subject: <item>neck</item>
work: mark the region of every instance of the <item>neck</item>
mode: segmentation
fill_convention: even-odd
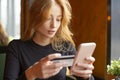
[[[33,37],[33,41],[39,45],[45,46],[49,44],[50,44],[50,38],[43,38]]]

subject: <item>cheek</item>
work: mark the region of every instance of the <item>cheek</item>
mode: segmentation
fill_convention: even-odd
[[[60,29],[60,25],[56,27],[58,28],[56,30],[58,31]]]
[[[61,25],[61,23],[58,23],[57,26],[58,30]]]
[[[40,32],[41,33],[45,32],[45,28],[41,26],[37,28],[36,31],[36,32]]]
[[[41,31],[46,30],[47,26],[46,24],[39,26],[37,30]]]

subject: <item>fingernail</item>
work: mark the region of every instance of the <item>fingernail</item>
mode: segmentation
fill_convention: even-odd
[[[55,53],[56,56],[61,56],[61,54],[59,53]]]

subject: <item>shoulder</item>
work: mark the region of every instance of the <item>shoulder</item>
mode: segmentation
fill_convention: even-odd
[[[15,49],[21,49],[22,50],[23,48],[27,49],[25,48],[31,48],[32,46],[32,48],[36,46],[31,39],[29,40],[24,41],[20,39],[15,39],[13,40],[9,43],[8,48],[11,47]]]
[[[19,49],[24,47],[31,42],[29,41],[31,40],[24,41],[20,39],[15,39],[13,40],[9,43],[8,48],[10,48]]]
[[[19,53],[19,52],[24,50],[22,49],[26,50],[27,46],[25,45],[29,44],[30,40],[26,41],[24,41],[20,39],[15,39],[13,40],[9,43],[9,44],[7,49],[9,53]]]
[[[22,43],[20,39],[15,39],[17,40],[13,39],[15,40],[10,41],[7,48],[7,55],[9,56],[13,56],[17,58],[18,58],[18,55],[20,51],[19,50],[19,45]]]
[[[30,43],[31,40],[24,41],[20,39],[16,39],[12,40],[9,44],[10,45],[19,46],[24,45]]]
[[[15,39],[11,41],[10,41],[8,45],[8,51],[11,50],[15,50],[16,51],[18,47],[22,42],[20,39]]]
[[[8,46],[13,46],[11,45],[16,46],[22,44],[24,42],[20,39],[15,39],[11,41]]]

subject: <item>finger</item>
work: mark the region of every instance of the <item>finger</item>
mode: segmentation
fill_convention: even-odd
[[[46,77],[50,77],[56,75],[58,72],[59,74],[59,71],[63,68],[61,67],[59,68],[57,68],[52,70],[52,69],[48,71],[44,74],[46,74]]]
[[[55,54],[51,54],[46,57],[47,60],[51,60],[57,58],[58,58],[62,55],[59,53],[53,53]]]
[[[95,62],[95,58],[91,56],[84,59],[90,64],[93,64]]]
[[[91,74],[87,74],[89,75],[80,75],[77,77],[81,77],[85,79],[85,80],[89,80],[87,79],[91,77]]]
[[[59,73],[59,71],[63,68],[57,68],[55,69],[46,69],[41,73],[43,74],[39,73],[38,75],[41,74],[42,78],[46,78],[45,79],[55,75],[58,73]]]
[[[64,62],[57,62],[57,63],[53,61],[51,61],[51,66],[50,64],[49,68],[53,69],[61,67],[65,67],[66,65],[66,63]]]
[[[58,58],[62,55],[59,53],[53,53],[55,54],[51,54],[43,58],[42,59],[42,60],[47,61],[49,61],[56,58]]]
[[[87,70],[87,69],[91,70],[95,69],[94,68],[93,64],[80,63],[76,64],[77,65],[73,68],[76,69]]]
[[[64,67],[61,67],[53,69],[48,69],[50,70],[45,73],[49,74],[52,74],[56,72],[58,72]]]
[[[86,78],[90,77],[91,73],[92,75],[92,70],[74,70],[73,69],[72,74],[77,76]]]
[[[89,66],[85,69],[93,70],[94,68],[95,67],[91,64],[92,65],[87,65]]]
[[[74,73],[76,73],[82,75],[92,74],[92,70],[81,70],[75,69],[71,71]]]
[[[59,73],[60,70],[58,70],[52,73],[49,74],[52,76],[54,76]]]

